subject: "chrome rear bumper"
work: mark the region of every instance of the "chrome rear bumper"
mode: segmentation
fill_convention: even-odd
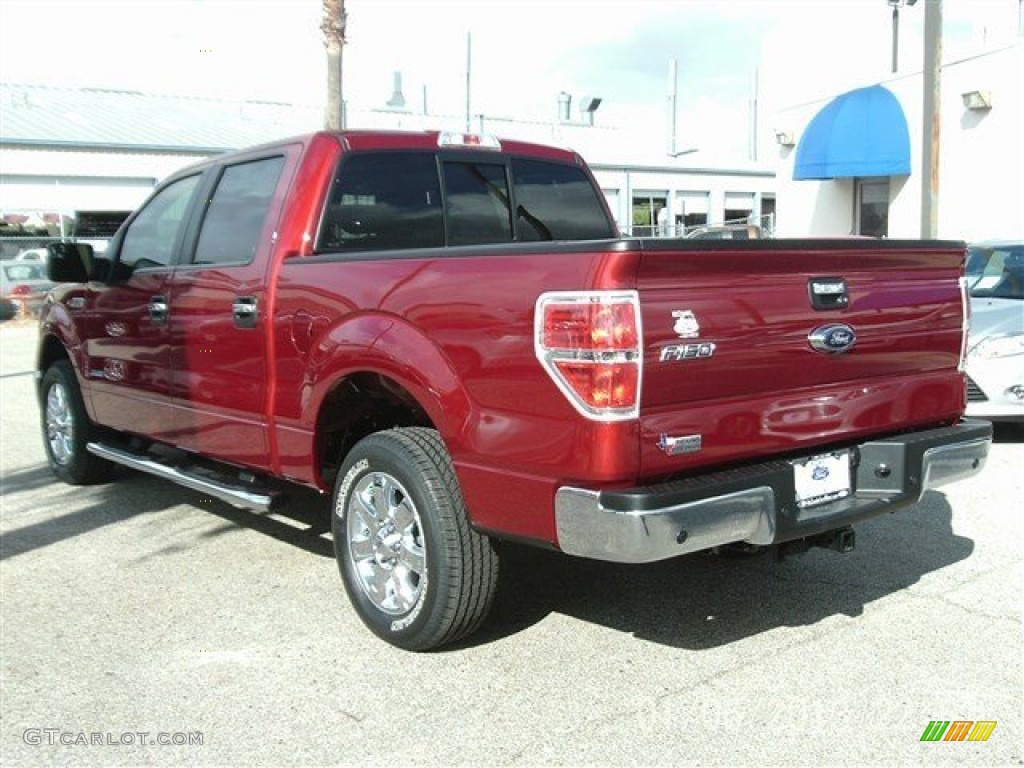
[[[796,505],[792,461],[777,460],[736,470],[623,491],[604,491],[568,486],[558,489],[554,503],[559,548],[568,554],[609,561],[635,563],[650,562],[737,542],[767,546],[835,529],[918,502],[925,491],[975,475],[983,468],[991,442],[992,427],[988,422],[966,420],[952,427],[923,431],[865,443],[850,448],[855,458],[852,495],[837,501],[802,509]]]

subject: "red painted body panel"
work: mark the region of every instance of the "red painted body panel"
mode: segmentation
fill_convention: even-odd
[[[129,282],[116,286],[91,283],[86,296],[87,308],[78,317],[79,326],[84,328],[85,373],[95,420],[116,429],[147,435],[159,440],[174,442],[177,426],[171,390],[170,345],[167,326],[153,322],[148,309],[151,298],[165,292],[169,269],[138,272]]]
[[[270,380],[267,347],[267,332],[258,322],[254,328],[239,327],[233,316],[233,303],[240,297],[251,298],[264,314],[272,294],[275,235],[292,180],[301,159],[303,144],[296,142],[275,148],[239,154],[231,161],[237,163],[283,155],[284,165],[251,262],[226,266],[184,264],[174,269],[167,290],[172,311],[169,318],[173,399],[177,406],[177,446],[191,451],[233,463],[266,471],[273,469],[270,443],[268,385]]]
[[[637,473],[636,424],[605,425],[581,419],[536,361],[533,338],[533,308],[541,289],[570,290],[582,284],[621,289],[635,267],[635,254],[553,254],[550,247],[531,253],[464,258],[394,259],[305,263],[299,258],[285,264],[279,278],[275,332],[277,397],[276,405],[284,473],[307,482],[320,482],[311,472],[317,464],[309,455],[319,406],[335,383],[347,375],[367,371],[383,374],[414,396],[444,436],[476,523],[482,527],[552,541],[551,503],[555,481],[570,478],[621,483]],[[547,501],[542,505],[509,505],[508,499],[539,495]],[[455,294],[450,286],[473,286]]]
[[[375,373],[409,394],[438,429],[453,458],[468,510],[477,528],[554,544],[553,501],[557,487],[624,488],[749,459],[759,459],[957,420],[964,407],[963,377],[957,372],[963,320],[957,281],[962,269],[963,249],[874,242],[832,248],[821,243],[714,244],[628,241],[516,244],[395,253],[313,254],[321,211],[341,153],[371,149],[435,149],[437,133],[319,133],[273,146],[291,154],[254,262],[243,269],[180,268],[169,279],[173,307],[169,332],[150,329],[140,311],[156,284],[113,307],[100,286],[86,288],[88,309],[69,319],[55,309],[43,327],[67,340],[85,336],[79,369],[94,419],[163,438],[182,447],[328,490],[317,451],[317,426],[323,402],[349,375]],[[576,411],[536,358],[534,308],[543,291],[638,291],[643,335],[643,367],[639,418],[611,423],[589,420]],[[846,323],[857,330],[857,347],[842,356],[812,352],[806,337],[827,323]],[[809,305],[808,279],[842,276],[850,290],[848,307],[820,312]],[[243,332],[231,325],[231,301],[241,295],[257,296],[261,309],[259,327]],[[693,340],[714,342],[713,356],[662,362],[663,348]],[[505,142],[503,150],[575,164],[580,158],[563,150]],[[661,437],[702,436],[699,452],[669,457],[657,444]],[[119,356],[133,365],[130,382],[118,385],[95,373]],[[690,312],[699,328],[681,341],[674,312]],[[129,325],[117,339],[103,329],[112,319]]]
[[[957,420],[965,405],[962,375],[957,372],[963,320],[957,281],[963,256],[959,249],[888,252],[877,247],[840,251],[788,250],[784,240],[771,251],[661,252],[644,254],[638,278],[646,343],[644,391],[641,416],[642,474],[652,477],[809,446],[859,438],[876,432]],[[843,322],[856,330],[857,342],[852,352],[833,356],[814,351],[806,339],[813,328]],[[813,310],[808,296],[810,279],[842,276],[851,299],[845,309]],[[661,434],[678,437],[701,434],[703,446],[699,453],[670,457],[655,447]],[[662,348],[686,342],[714,342],[712,357],[660,362]],[[674,330],[673,311],[691,311],[699,325],[699,335],[683,340]]]

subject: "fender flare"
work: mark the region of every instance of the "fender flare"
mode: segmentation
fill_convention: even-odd
[[[339,381],[357,373],[374,373],[387,377],[406,390],[429,417],[453,456],[461,448],[467,425],[475,408],[470,397],[450,360],[436,343],[403,318],[383,313],[359,313],[347,316],[339,323],[324,331],[314,342],[307,362],[308,388],[303,397],[302,423],[314,432],[323,403]]]

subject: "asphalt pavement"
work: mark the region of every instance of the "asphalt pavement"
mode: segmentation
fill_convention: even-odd
[[[917,507],[859,525],[856,551],[842,555],[820,549],[779,563],[770,557],[739,560],[697,555],[647,566],[611,565],[518,547],[504,547],[498,601],[484,631],[460,646],[425,655],[392,649],[365,630],[347,603],[331,552],[325,502],[308,493],[275,515],[241,511],[166,482],[125,470],[110,484],[77,489],[56,482],[45,466],[33,388],[34,327],[4,324],[0,326],[0,562],[2,681],[0,760],[4,765],[358,765],[445,766],[624,765],[1021,765],[1024,734],[1022,643],[1024,448],[1019,431],[1002,431],[981,476],[927,495]],[[986,741],[920,741],[932,721],[996,722]]]

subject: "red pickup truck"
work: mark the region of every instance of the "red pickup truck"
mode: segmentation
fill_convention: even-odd
[[[523,541],[588,558],[637,564],[720,547],[853,548],[852,523],[917,502],[926,490],[979,472],[992,439],[989,423],[965,421],[964,351],[968,319],[963,243],[853,240],[687,241],[621,238],[586,164],[574,152],[480,136],[442,133],[323,132],[210,159],[172,175],[124,224],[102,258],[83,245],[51,247],[50,276],[62,284],[49,295],[41,322],[37,375],[46,452],[55,475],[70,484],[100,481],[115,463],[150,472],[246,508],[271,509],[293,483],[333,493],[332,526],[338,565],[350,600],[371,631],[397,646],[423,651],[455,640],[478,628],[493,601],[501,540]]]

